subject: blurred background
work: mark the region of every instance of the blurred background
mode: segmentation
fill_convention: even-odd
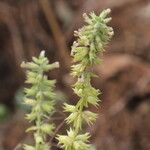
[[[94,11],[98,15],[104,8],[111,8],[113,21],[109,24],[114,28],[115,35],[110,43],[106,48],[106,51],[103,57],[103,64],[95,67],[94,70],[100,78],[96,78],[92,81],[94,86],[102,91],[100,108],[89,108],[99,114],[96,124],[90,127],[84,128],[91,133],[92,150],[150,150],[150,87],[150,1],[148,0],[95,0],[0,0],[0,150],[21,150],[21,143],[28,143],[32,141],[32,135],[25,134],[25,129],[29,126],[28,122],[24,119],[24,114],[30,109],[23,105],[23,90],[25,77],[25,73],[20,66],[22,61],[30,61],[33,56],[38,56],[41,50],[46,50],[46,54],[51,62],[60,61],[60,69],[53,71],[48,74],[50,79],[57,78],[57,85],[56,89],[58,101],[57,102],[57,107],[59,111],[55,114],[53,119],[60,127],[59,133],[64,132],[65,125],[61,123],[65,117],[60,108],[65,100],[71,103],[75,103],[77,99],[73,93],[70,86],[73,82],[72,78],[69,74],[71,62],[70,51],[73,40],[74,42],[73,32],[83,25],[82,13]],[[57,141],[53,138],[51,141],[54,149],[60,149],[56,146]]]

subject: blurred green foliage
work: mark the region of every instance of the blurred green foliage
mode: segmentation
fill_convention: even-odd
[[[8,107],[3,104],[0,104],[0,122],[4,121],[8,118],[9,114],[9,110]]]

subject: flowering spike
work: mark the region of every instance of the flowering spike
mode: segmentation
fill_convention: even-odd
[[[35,125],[30,127],[26,130],[27,132],[32,131],[34,131],[34,134],[35,146],[24,145],[24,150],[49,150],[49,145],[45,142],[46,138],[46,135],[51,134],[52,134],[54,129],[54,125],[53,124],[49,124],[44,121],[46,117],[47,118],[51,116],[54,110],[54,102],[53,97],[54,99],[55,95],[53,91],[54,90],[55,80],[48,80],[46,75],[44,75],[44,73],[55,68],[59,68],[59,64],[60,63],[56,62],[52,64],[49,64],[48,60],[45,56],[45,51],[42,51],[39,56],[39,58],[33,57],[32,60],[34,61],[25,63],[24,61],[20,66],[27,69],[27,78],[26,83],[32,84],[30,88],[25,88],[25,92],[26,94],[24,102],[25,104],[30,106],[31,108],[31,112],[25,116],[27,120],[28,118],[29,122],[35,122]]]
[[[113,35],[113,29],[106,24],[111,21],[111,17],[107,17],[111,11],[110,9],[106,9],[98,16],[93,12],[88,15],[84,13],[83,16],[86,23],[87,24],[77,31],[73,32],[77,38],[77,39],[73,44],[72,48],[71,55],[73,58],[74,65],[72,65],[72,69],[71,74],[76,77],[77,77],[77,81],[74,85],[73,89],[75,94],[79,95],[79,100],[75,106],[71,105],[65,104],[65,108],[64,106],[65,111],[70,113],[68,117],[66,119],[67,124],[70,124],[71,128],[67,133],[67,135],[58,135],[57,139],[58,139],[60,146],[66,150],[89,150],[89,144],[88,142],[89,138],[89,134],[87,133],[81,135],[80,133],[82,129],[83,122],[85,122],[90,125],[96,120],[97,114],[94,113],[90,111],[84,110],[86,108],[91,104],[95,106],[97,106],[99,101],[100,101],[98,97],[100,93],[99,90],[95,89],[91,84],[91,78],[94,76],[90,69],[93,65],[101,62],[101,58],[98,57],[99,54],[102,55],[104,51],[104,49],[106,45],[110,40]]]

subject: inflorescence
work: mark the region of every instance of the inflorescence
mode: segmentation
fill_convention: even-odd
[[[55,127],[53,123],[46,123],[46,121],[45,120],[51,116],[55,110],[54,107],[55,101],[54,103],[55,94],[54,92],[55,80],[48,80],[47,75],[46,77],[45,72],[49,72],[48,71],[59,67],[59,66],[58,62],[51,64],[50,65],[48,60],[45,56],[45,51],[41,51],[39,58],[33,57],[32,60],[34,61],[25,63],[24,61],[20,66],[27,69],[27,78],[26,83],[31,85],[31,87],[27,88],[25,88],[25,94],[26,92],[24,103],[32,108],[30,113],[26,115],[26,118],[30,121],[28,122],[33,122],[34,125],[28,128],[27,131],[33,131],[34,133],[35,146],[26,145],[25,143],[24,147],[24,150],[49,150],[50,148],[48,144],[47,142],[46,144],[46,135],[48,135],[52,134]]]
[[[83,125],[84,121],[85,122],[89,125],[90,125],[96,120],[97,114],[87,110],[87,109],[90,103],[91,104],[95,106],[98,106],[98,102],[100,101],[98,97],[100,93],[100,91],[91,86],[91,78],[95,76],[91,70],[92,66],[101,62],[101,58],[98,56],[103,54],[104,50],[104,48],[106,45],[110,40],[114,33],[113,28],[108,26],[107,23],[111,21],[111,17],[106,17],[110,14],[111,10],[107,9],[101,12],[101,14],[97,16],[94,12],[90,13],[89,16],[87,14],[83,14],[84,19],[87,24],[77,31],[74,32],[75,37],[77,37],[77,39],[73,44],[72,48],[71,55],[73,58],[74,65],[72,65],[72,70],[71,74],[75,77],[77,78],[77,82],[73,85],[73,90],[75,94],[79,97],[79,99],[76,105],[64,104],[64,111],[69,113],[69,115],[66,119],[67,124],[70,125],[70,129],[67,131],[67,135],[58,135],[57,140],[58,138],[59,144],[60,146],[66,150],[89,150],[90,145],[89,144],[89,140],[90,136],[89,133],[82,133]]]

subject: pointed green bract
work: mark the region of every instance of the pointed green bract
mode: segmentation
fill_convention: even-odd
[[[79,133],[83,131],[82,130],[83,124],[84,122],[90,125],[96,120],[97,114],[94,113],[90,111],[86,110],[90,104],[95,105],[93,106],[98,106],[98,102],[100,101],[98,97],[100,93],[100,91],[91,86],[91,78],[96,75],[91,72],[91,68],[93,65],[101,63],[102,60],[100,56],[103,54],[105,46],[106,46],[112,37],[114,33],[113,32],[113,28],[108,26],[107,23],[111,21],[111,18],[107,16],[109,15],[111,11],[110,9],[107,9],[103,11],[98,16],[93,12],[88,15],[87,14],[83,14],[84,19],[86,23],[87,24],[77,31],[74,32],[75,37],[77,37],[77,39],[73,44],[72,48],[71,55],[73,58],[74,65],[72,65],[72,69],[71,74],[75,77],[77,78],[77,82],[74,84],[73,89],[74,93],[80,98],[75,106],[74,105],[64,104],[64,110],[69,113],[69,115],[66,119],[67,124],[71,126],[69,131],[67,131],[67,135],[58,135],[57,140],[58,138],[59,144],[60,146],[66,150],[89,150],[89,145],[88,141],[90,137],[88,133],[82,134]]]
[[[48,80],[47,75],[46,77],[45,73],[55,68],[58,68],[59,66],[58,62],[51,64],[50,65],[48,60],[45,56],[45,52],[43,51],[39,54],[39,58],[34,57],[32,58],[32,62],[26,62],[28,63],[23,62],[21,65],[22,67],[27,69],[27,76],[26,83],[31,85],[31,87],[27,88],[25,88],[25,93],[26,93],[24,101],[25,104],[31,107],[31,112],[25,116],[27,120],[28,118],[29,122],[34,122],[34,125],[30,127],[25,131],[30,132],[30,131],[34,132],[34,134],[35,146],[25,145],[24,146],[24,150],[50,150],[50,146],[46,142],[46,136],[52,134],[55,127],[54,124],[49,124],[45,122],[45,119],[50,117],[53,113],[55,109],[54,108],[54,104],[55,104],[54,100],[55,96],[54,90],[55,84],[55,80]]]
[[[88,143],[89,136],[90,137],[88,133],[82,134],[77,135],[75,131],[74,130],[70,128],[70,129],[71,130],[67,131],[67,135],[59,135],[57,139],[58,139],[60,146],[61,144],[63,149],[64,148],[66,150],[89,150],[89,145],[85,143]]]

